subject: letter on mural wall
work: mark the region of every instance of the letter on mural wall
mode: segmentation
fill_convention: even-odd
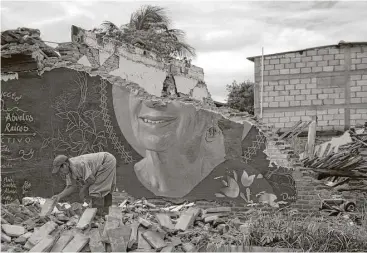
[[[282,167],[270,167],[266,153],[266,138],[256,127],[247,122],[241,124],[230,121],[217,114],[203,110],[199,110],[190,105],[174,101],[167,103],[139,99],[123,87],[111,84],[97,76],[92,77],[85,73],[63,68],[44,73],[41,77],[20,75],[19,79],[3,82],[1,103],[2,117],[2,174],[7,176],[9,192],[13,181],[27,179],[26,184],[27,192],[32,187],[32,193],[39,196],[49,196],[62,189],[63,183],[61,179],[51,176],[51,166],[53,158],[59,154],[75,156],[93,152],[108,151],[117,158],[117,187],[136,197],[156,197],[234,201],[238,204],[249,205],[260,202],[267,202],[277,206],[295,201],[296,191],[293,179],[289,170]]]

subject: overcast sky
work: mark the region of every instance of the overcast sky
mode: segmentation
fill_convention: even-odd
[[[57,42],[65,42],[70,41],[70,28],[72,24],[88,29],[100,25],[103,21],[108,20],[118,25],[127,23],[132,12],[144,4],[156,4],[167,8],[173,23],[173,27],[185,30],[187,37],[187,42],[197,49],[197,56],[193,63],[204,69],[205,79],[213,98],[218,101],[224,101],[226,97],[226,85],[234,81],[254,80],[254,64],[245,58],[252,56],[261,55],[261,46],[267,54],[333,44],[337,44],[340,40],[349,41],[367,41],[367,2],[354,2],[350,1],[336,2],[278,2],[218,1],[181,1],[114,1],[70,1],[66,2],[56,1],[41,2],[37,1],[1,1],[1,30],[14,29],[18,27],[40,28],[42,39]]]

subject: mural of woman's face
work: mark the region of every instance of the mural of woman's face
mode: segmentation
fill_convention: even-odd
[[[123,87],[113,86],[112,90],[114,110],[118,124],[127,141],[145,158],[145,151],[148,150],[159,152],[163,152],[176,145],[181,145],[192,138],[193,124],[196,109],[192,106],[187,106],[175,101],[164,103],[160,101],[144,100],[139,99],[132,93],[128,91]]]
[[[159,101],[144,101],[132,98],[130,100],[131,122],[134,133],[141,145],[148,150],[159,152],[164,152],[173,146],[183,142],[182,138],[186,136],[188,139],[187,132],[188,128],[185,128],[185,121],[189,120],[189,114],[187,114],[185,109],[179,104],[177,102],[163,103]]]

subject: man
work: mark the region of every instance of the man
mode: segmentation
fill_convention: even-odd
[[[85,198],[92,200],[92,206],[98,208],[100,213],[112,205],[112,194],[116,187],[116,160],[114,156],[107,152],[100,152],[98,153],[87,154],[71,158],[64,155],[58,155],[54,160],[52,174],[58,173],[62,178],[66,180],[66,188],[60,193],[52,197],[57,199],[58,203],[62,199],[70,195],[77,190],[78,186],[82,186],[79,195],[83,202]]]

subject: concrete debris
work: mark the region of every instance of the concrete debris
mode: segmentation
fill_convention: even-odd
[[[2,231],[1,238],[3,251],[59,252],[134,252],[151,251],[174,252],[178,251],[187,252],[204,251],[212,237],[227,243],[230,239],[233,243],[242,245],[244,236],[250,229],[246,224],[234,215],[229,207],[210,208],[205,210],[198,207],[193,203],[171,206],[159,206],[144,199],[140,200],[125,199],[120,205],[109,207],[109,214],[103,217],[96,213],[96,209],[77,203],[54,203],[48,199],[36,198],[24,198],[21,204],[2,205]]]
[[[79,221],[76,227],[76,228],[84,230],[85,229],[90,225],[95,216],[97,212],[97,208],[87,208],[84,212]]]
[[[55,207],[57,203],[56,199],[46,199],[46,200],[43,206],[42,207],[41,214],[40,212],[40,217],[44,217],[50,215],[54,209],[54,207]]]
[[[26,233],[26,229],[23,227],[18,225],[14,225],[4,224],[2,225],[2,229],[5,233],[5,234],[11,237],[18,237]]]

